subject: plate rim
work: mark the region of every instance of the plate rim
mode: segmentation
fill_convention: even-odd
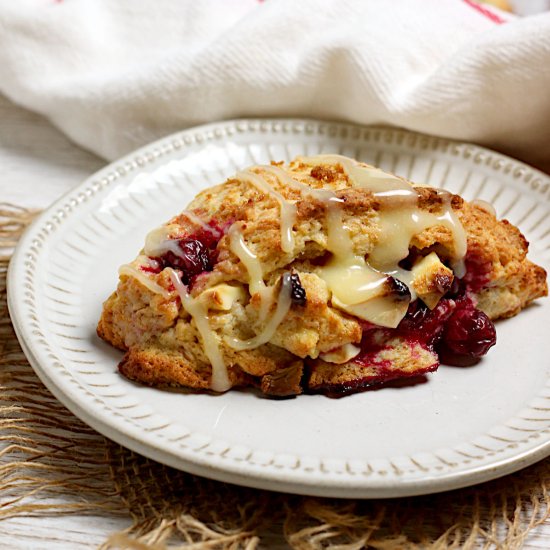
[[[379,132],[381,140],[392,134],[413,137],[434,148],[451,148],[451,154],[461,155],[497,170],[508,168],[517,180],[521,178],[536,191],[544,184],[546,190],[550,184],[550,177],[526,164],[480,146],[385,126],[365,126],[358,124],[310,119],[270,119],[239,119],[212,123],[183,130],[150,143],[107,165],[62,196],[43,212],[24,233],[19,242],[10,262],[7,279],[9,312],[17,337],[34,371],[53,394],[79,418],[102,434],[145,456],[191,473],[223,481],[265,489],[312,495],[357,498],[399,497],[443,491],[475,484],[516,471],[550,455],[550,440],[528,448],[517,455],[437,477],[426,476],[430,483],[416,479],[391,483],[388,479],[379,483],[363,483],[358,487],[340,481],[330,483],[330,478],[307,477],[297,481],[295,476],[281,470],[262,475],[261,469],[250,474],[242,463],[227,461],[222,468],[213,465],[203,457],[183,458],[166,449],[162,449],[108,423],[68,392],[61,390],[59,381],[51,378],[29,329],[25,326],[19,300],[22,295],[15,281],[24,267],[24,254],[38,255],[42,243],[48,237],[39,238],[39,228],[44,229],[52,218],[61,221],[78,205],[105,189],[115,187],[119,179],[141,169],[154,167],[163,156],[188,145],[206,144],[213,140],[225,140],[229,135],[224,133],[229,127],[235,132],[251,132],[274,133],[277,125],[282,129],[287,125],[287,131],[306,136],[308,126],[319,129],[323,126],[341,132],[362,131]]]

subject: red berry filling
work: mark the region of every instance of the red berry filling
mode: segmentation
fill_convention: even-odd
[[[496,342],[496,333],[494,325],[487,315],[477,308],[468,294],[463,293],[454,298],[443,298],[432,312],[423,304],[417,300],[410,306],[407,314],[396,330],[401,335],[423,344],[431,350],[435,349],[442,360],[447,364],[464,364],[464,359],[476,360],[485,355]]]
[[[469,252],[464,261],[465,261],[466,273],[462,280],[466,287],[473,292],[477,292],[487,285],[490,280],[492,265],[490,261],[488,261],[474,252],[474,253]]]
[[[475,361],[485,355],[496,342],[496,333],[494,325],[485,313],[472,306],[456,309],[447,321],[437,350],[440,357],[447,364],[464,364],[464,359]]]
[[[430,310],[421,300],[416,300],[410,304],[406,315],[396,329],[382,328],[372,325],[365,327],[362,338],[360,354],[352,361],[365,366],[380,367],[380,375],[388,366],[385,361],[380,361],[378,354],[387,346],[387,342],[393,337],[399,336],[405,339],[410,345],[411,349],[418,345],[433,352],[434,347],[441,337],[445,323],[456,306],[457,301],[450,299],[442,299],[434,310]]]
[[[213,262],[211,256],[212,251],[205,246],[201,241],[193,238],[186,238],[178,241],[178,245],[182,252],[177,255],[170,251],[161,257],[164,267],[171,267],[180,270],[182,273],[181,279],[184,284],[189,284],[192,279],[197,275],[205,271],[212,271],[213,267]]]
[[[361,343],[362,353],[354,359],[355,363],[377,367],[376,354],[384,347],[377,343],[382,333],[386,336],[401,336],[412,344],[416,343],[431,351],[436,351],[441,361],[449,365],[461,365],[472,364],[485,355],[496,342],[496,331],[492,321],[480,310],[476,308],[471,298],[464,294],[455,299],[451,298],[443,298],[434,310],[430,311],[421,301],[415,300],[409,307],[407,314],[396,329],[373,329],[366,332]]]
[[[216,247],[224,232],[212,221],[208,223],[210,229],[202,228],[190,235],[184,237],[172,239],[177,242],[181,252],[176,253],[169,251],[158,258],[152,258],[160,264],[160,271],[168,266],[181,272],[181,279],[184,284],[188,285],[192,285],[196,277],[202,273],[212,271],[217,258],[217,252]]]
[[[140,270],[146,273],[157,274],[161,272],[162,268],[162,267],[159,262],[156,263],[159,264],[155,266],[149,265],[141,265],[139,266]]]
[[[390,360],[381,358],[379,353],[387,347],[389,340],[397,334],[397,329],[376,328],[370,328],[364,332],[361,344],[362,350],[358,356],[353,359],[354,363],[367,367],[375,369],[375,374],[366,374],[355,379],[338,384],[328,384],[323,387],[323,392],[330,397],[338,398],[348,394],[393,384],[397,381],[407,380],[407,384],[414,384],[424,381],[422,375],[436,370],[439,365],[436,361],[424,368],[413,370],[396,369]],[[411,347],[419,343],[411,341]]]
[[[469,252],[465,259],[466,275],[461,279],[455,278],[452,287],[432,311],[422,301],[416,300],[410,304],[407,313],[396,329],[382,329],[372,325],[364,327],[364,333],[361,345],[362,350],[359,356],[355,358],[354,362],[365,365],[376,366],[376,354],[382,349],[376,340],[378,334],[387,338],[391,336],[401,336],[413,344],[419,344],[430,351],[436,351],[441,361],[451,365],[463,365],[475,363],[496,343],[496,332],[493,324],[486,314],[476,308],[471,296],[486,286],[491,277],[492,263],[475,252]],[[416,258],[418,253],[413,250],[411,257]]]
[[[366,328],[361,344],[362,352],[352,361],[366,366],[385,367],[377,358],[377,354],[384,348],[384,342],[393,336],[399,336],[407,340],[412,346],[418,344],[432,352],[436,351],[441,361],[450,365],[463,365],[472,364],[488,352],[496,342],[496,332],[493,324],[486,314],[476,308],[470,296],[463,291],[463,284],[457,295],[449,294],[439,302],[435,309],[431,310],[418,299],[411,303],[406,315],[396,329],[383,329],[372,326]]]
[[[374,328],[363,332],[361,344],[361,352],[353,360],[353,362],[367,367],[368,366],[378,367],[381,369],[387,368],[391,366],[389,361],[380,360],[378,353],[384,349],[388,337],[393,331],[389,329]]]
[[[410,340],[432,348],[441,336],[445,323],[452,313],[457,304],[457,300],[444,298],[438,304],[432,311],[420,300],[416,300],[410,304],[407,313],[396,329],[396,333],[406,337]]]

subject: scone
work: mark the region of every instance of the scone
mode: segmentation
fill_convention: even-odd
[[[236,386],[255,386],[268,395],[285,396],[306,392],[347,393],[392,380],[411,377],[437,370],[441,357],[447,362],[460,364],[476,361],[496,342],[493,320],[514,315],[533,300],[547,294],[546,272],[526,258],[528,243],[518,229],[506,221],[498,221],[488,204],[464,202],[460,197],[438,189],[417,185],[368,165],[337,155],[324,155],[245,169],[224,183],[201,192],[181,214],[148,234],[143,250],[132,263],[121,267],[118,289],[106,300],[97,330],[100,337],[126,353],[118,368],[129,379],[153,386],[174,386],[222,392]]]

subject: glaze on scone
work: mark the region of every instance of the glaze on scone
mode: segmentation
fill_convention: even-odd
[[[526,258],[528,243],[517,228],[496,218],[484,205],[466,202],[448,192],[414,184],[370,166],[336,155],[325,155],[246,169],[223,184],[201,192],[180,215],[148,235],[144,249],[134,262],[121,267],[118,288],[105,303],[97,334],[126,353],[118,369],[128,378],[154,386],[177,386],[222,392],[236,386],[255,386],[268,395],[296,395],[303,391],[350,392],[394,379],[412,377],[438,369],[438,350],[447,360],[478,359],[495,341],[491,320],[514,315],[536,298],[547,295],[546,272]]]

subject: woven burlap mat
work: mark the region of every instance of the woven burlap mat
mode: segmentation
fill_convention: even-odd
[[[11,326],[6,303],[6,274],[11,250],[35,213],[8,205],[0,205],[0,424],[2,428],[0,434],[0,520],[21,515],[108,513],[132,517],[132,525],[124,532],[111,534],[101,548],[132,548],[136,549],[191,548],[249,549],[272,547],[277,540],[285,541],[291,548],[348,550],[363,548],[435,549],[450,548],[521,548],[530,530],[548,519],[550,512],[550,459],[515,474],[471,488],[430,496],[388,500],[342,500],[300,497],[244,488],[207,480],[169,468],[137,455],[104,438],[77,419],[52,396],[35,375],[24,356]]]

